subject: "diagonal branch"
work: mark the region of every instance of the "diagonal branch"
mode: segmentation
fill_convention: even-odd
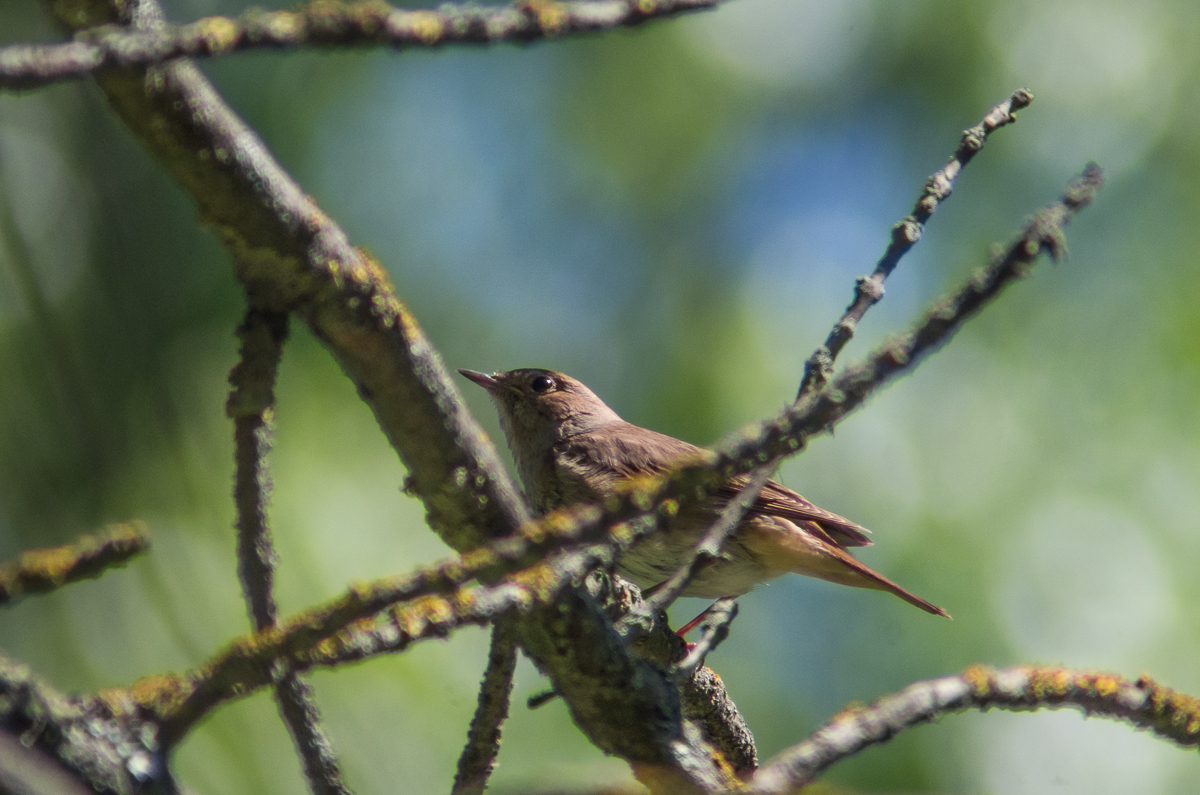
[[[233,387],[226,408],[235,425],[235,500],[237,515],[239,576],[254,630],[259,631],[275,625],[277,609],[271,588],[277,558],[267,523],[270,482],[266,459],[271,445],[277,371],[287,333],[287,314],[260,312],[251,307],[237,333],[242,341],[240,359],[228,379]],[[319,712],[310,686],[299,678],[295,671],[280,666],[275,669],[275,697],[282,717],[301,758],[306,778],[314,795],[349,795],[330,741],[321,724]]]
[[[895,268],[902,256],[919,240],[925,224],[943,200],[949,197],[957,175],[983,146],[991,132],[1015,121],[1014,113],[1032,103],[1032,96],[1026,89],[1018,89],[1008,99],[992,108],[980,123],[964,132],[958,148],[944,167],[930,176],[912,212],[893,227],[892,239],[871,276],[859,278],[856,283],[855,299],[833,328],[825,341],[807,360],[795,403],[826,383],[834,362],[869,308],[883,298],[883,283]],[[702,568],[717,557],[726,540],[734,533],[770,477],[774,466],[761,466],[751,472],[747,483],[722,511],[717,520],[705,533],[682,566],[663,584],[650,600],[653,609],[664,609],[672,603]]]
[[[100,533],[83,537],[72,543],[64,546],[26,551],[13,561],[0,565],[0,605],[10,604],[29,594],[47,593],[65,585],[82,579],[98,577],[108,569],[121,566],[149,547],[149,535],[145,526],[141,521],[109,525]]]
[[[806,362],[804,376],[797,395],[797,401],[827,381],[833,364],[840,352],[853,336],[858,324],[870,307],[883,298],[884,283],[904,255],[920,239],[925,225],[942,201],[949,197],[958,174],[982,148],[991,132],[1016,121],[1015,112],[1030,105],[1034,97],[1027,89],[1018,89],[1008,99],[992,108],[979,124],[964,131],[959,146],[944,167],[930,176],[911,213],[892,228],[892,239],[872,274],[857,279],[854,299],[840,320],[836,323],[825,341]]]
[[[725,542],[736,530],[774,471],[774,466],[763,465],[752,472],[747,483],[721,511],[716,521],[706,530],[685,561],[647,600],[647,607],[652,612],[664,610],[676,600],[691,581],[704,567],[718,560]]]
[[[713,7],[722,0],[585,0],[530,0],[502,6],[445,3],[437,8],[416,10],[392,7],[381,0],[345,2],[338,0],[316,0],[291,11],[250,10],[238,17],[208,17],[186,25],[170,25],[152,30],[138,30],[110,24],[80,32],[73,41],[53,44],[15,44],[0,48],[0,89],[29,89],[66,80],[85,78],[108,67],[155,66],[178,57],[207,57],[258,49],[293,49],[306,46],[426,48],[456,44],[483,45],[530,42],[640,25],[648,21]]]
[[[163,723],[163,743],[170,747],[214,707],[272,683],[271,667],[282,665],[299,673],[313,667],[333,666],[403,650],[418,640],[444,637],[452,630],[465,625],[486,625],[508,614],[529,615],[538,607],[550,604],[571,584],[593,568],[614,562],[610,546],[599,544],[554,554],[544,561],[493,583],[461,588],[446,594],[426,594],[384,611],[374,610],[357,619],[342,613],[343,621],[335,626],[323,623],[320,610],[300,614],[278,625],[236,639],[205,664],[183,676],[148,677],[130,688],[140,707]]]
[[[517,648],[514,629],[510,622],[503,620],[494,623],[487,667],[481,685],[477,708],[468,732],[468,739],[458,763],[451,795],[480,795],[484,792],[498,754],[501,737],[501,726],[508,713],[517,658]]]
[[[804,741],[771,759],[754,777],[744,792],[756,795],[776,795],[797,792],[833,764],[872,745],[884,743],[903,730],[934,720],[941,715],[975,709],[997,708],[1014,711],[1032,711],[1075,707],[1086,713],[1122,720],[1184,747],[1200,747],[1200,700],[1159,685],[1145,675],[1134,682],[1112,674],[1076,671],[1052,666],[1020,666],[998,670],[983,666],[971,666],[960,675],[918,682],[867,707],[847,710]]]

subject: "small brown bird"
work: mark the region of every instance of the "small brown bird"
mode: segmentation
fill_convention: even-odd
[[[501,423],[530,500],[540,512],[579,502],[598,502],[620,491],[631,477],[663,474],[683,464],[705,460],[706,452],[690,443],[626,422],[580,381],[553,371],[529,368],[489,375],[468,370],[458,372],[486,389],[498,407]],[[711,598],[742,595],[764,582],[792,572],[850,586],[887,591],[932,614],[950,617],[944,610],[915,595],[858,561],[845,548],[871,545],[864,528],[808,502],[802,496],[773,481],[768,481],[743,521],[723,547],[721,559],[700,571],[682,595]],[[645,589],[664,582],[684,563],[700,537],[748,479],[739,476],[707,501],[679,513],[665,530],[638,541],[617,563],[620,573]]]

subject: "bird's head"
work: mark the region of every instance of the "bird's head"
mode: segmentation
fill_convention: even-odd
[[[570,376],[550,370],[531,368],[524,368],[501,373],[486,374],[464,369],[458,370],[462,375],[486,389],[498,408],[502,427],[515,456],[542,454],[558,441],[579,434],[597,430],[607,425],[622,422],[621,418],[585,385]]]

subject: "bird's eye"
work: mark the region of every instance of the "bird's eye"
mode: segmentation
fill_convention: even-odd
[[[550,377],[542,375],[544,376],[538,376],[533,379],[530,386],[533,392],[540,394],[546,392],[554,385],[554,381]]]

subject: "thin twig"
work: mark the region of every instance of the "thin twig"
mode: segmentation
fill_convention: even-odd
[[[886,742],[902,731],[949,713],[994,708],[1026,712],[1075,706],[1086,714],[1121,719],[1184,747],[1200,747],[1200,700],[1164,687],[1144,676],[1134,682],[1113,674],[1075,671],[1051,666],[1021,666],[998,670],[983,666],[972,666],[959,675],[916,683],[865,708],[849,709],[800,743],[767,762],[754,777],[744,792],[762,795],[798,792],[831,765],[869,746]]]
[[[273,572],[277,559],[266,518],[271,483],[266,458],[270,451],[276,375],[287,333],[287,314],[262,312],[251,307],[238,331],[242,343],[239,361],[229,377],[232,388],[226,409],[235,424],[235,503],[237,507],[238,550],[238,571],[254,631],[261,631],[275,626],[277,610],[272,591]],[[320,722],[320,715],[310,686],[298,678],[296,672],[283,666],[274,666],[275,695],[279,710],[300,756],[309,786],[314,795],[349,795],[330,742]]]
[[[944,167],[930,176],[911,213],[893,227],[891,240],[871,275],[857,279],[854,299],[842,317],[833,327],[825,342],[806,361],[804,375],[797,396],[797,401],[826,382],[839,353],[854,335],[857,326],[869,308],[883,298],[885,281],[903,256],[920,238],[926,223],[940,204],[951,194],[954,181],[961,171],[982,148],[991,132],[1016,121],[1015,113],[1032,103],[1032,93],[1022,88],[1014,92],[1011,97],[992,108],[979,124],[964,131],[959,146]]]
[[[273,574],[277,558],[267,523],[266,513],[271,486],[267,458],[271,445],[275,380],[288,325],[287,315],[282,313],[264,313],[250,308],[237,332],[242,342],[239,361],[230,374],[232,388],[225,410],[235,423],[235,474],[234,497],[237,510],[238,551],[238,572],[254,629],[260,630],[273,625],[276,619],[276,607],[272,593]]]
[[[912,212],[893,227],[891,241],[870,277],[860,277],[856,283],[855,299],[832,329],[826,340],[807,360],[796,402],[826,382],[834,362],[868,309],[883,297],[883,285],[902,257],[919,239],[925,224],[942,201],[950,195],[955,178],[981,148],[992,131],[1015,121],[1015,112],[1029,105],[1033,98],[1026,89],[1018,89],[1010,98],[992,108],[979,124],[964,131],[958,148],[944,167],[929,177]],[[653,610],[663,609],[672,604],[701,569],[718,556],[725,541],[733,534],[769,479],[774,467],[764,466],[752,471],[747,484],[723,510],[717,520],[706,532],[683,565],[647,600]]]
[[[74,41],[52,44],[17,44],[0,47],[0,88],[27,89],[71,79],[79,79],[110,66],[152,66],[179,57],[208,57],[257,49],[291,49],[307,46],[381,46],[399,49],[440,47],[455,44],[484,45],[503,43],[521,43],[610,30],[715,6],[721,0],[576,0],[569,2],[530,0],[505,6],[446,3],[435,9],[402,9],[378,0],[362,2],[315,1],[291,11],[250,10],[236,18],[214,16],[184,25],[170,25],[154,30],[137,30],[115,25],[100,26],[78,33]]]
[[[493,626],[488,662],[480,689],[477,708],[469,728],[467,742],[459,759],[451,795],[479,795],[484,792],[498,754],[501,738],[501,726],[508,713],[517,656],[516,634],[511,622],[502,619]]]
[[[775,466],[762,466],[753,471],[747,483],[723,509],[715,522],[707,529],[686,560],[647,600],[647,608],[653,612],[664,610],[675,601],[691,581],[703,568],[719,558],[724,543],[736,530],[772,474]]]
[[[281,716],[287,726],[302,762],[304,773],[310,789],[316,795],[348,795],[351,791],[343,782],[339,764],[331,742],[322,725],[320,715],[311,686],[294,671],[286,671],[275,685],[275,694]]]
[[[141,521],[109,525],[100,533],[84,536],[72,543],[64,546],[26,551],[15,560],[0,565],[0,605],[10,604],[27,595],[50,592],[64,585],[83,579],[97,577],[109,569],[121,566],[149,547],[149,533]]]
[[[690,678],[698,668],[702,666],[707,655],[727,637],[730,625],[738,612],[736,597],[726,597],[716,601],[709,609],[702,627],[701,637],[692,647],[684,658],[676,664],[677,676]]]

